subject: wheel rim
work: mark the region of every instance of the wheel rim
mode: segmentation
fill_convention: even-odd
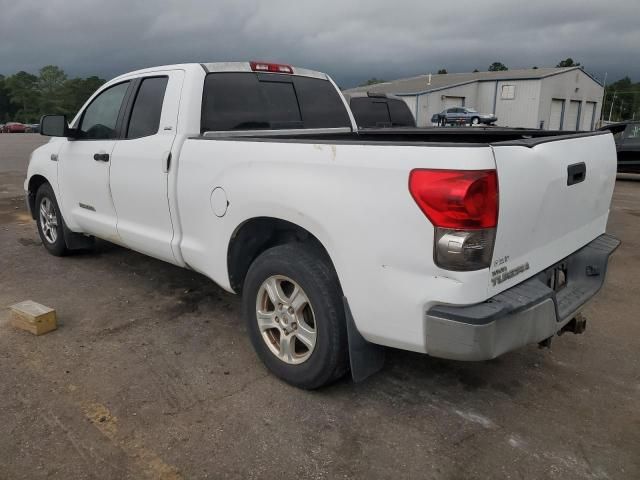
[[[308,297],[302,288],[293,280],[285,276],[276,275],[268,278],[263,282],[258,291],[256,303],[256,317],[261,337],[271,352],[282,361],[288,364],[299,364],[305,362],[312,354],[317,342],[317,330],[314,312]]]
[[[52,244],[56,242],[57,238],[58,222],[55,210],[52,201],[47,197],[44,196],[40,204],[40,209],[39,216],[40,224],[43,235],[47,242]]]
[[[479,119],[475,118],[473,119],[472,120],[472,124],[477,124],[479,123]]]

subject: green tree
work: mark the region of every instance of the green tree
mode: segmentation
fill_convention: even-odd
[[[508,69],[509,68],[502,63],[500,62],[494,62],[489,66],[488,70],[491,71],[507,71]]]
[[[10,96],[10,101],[17,109],[14,115],[14,119],[20,121],[28,123],[38,118],[39,109],[38,100],[39,102],[38,77],[24,71],[20,71],[14,75],[6,77],[5,84]]]
[[[478,73],[479,71],[477,68],[473,70],[473,73]]]
[[[603,104],[603,116],[605,120],[618,121],[636,119],[640,119],[640,82],[633,83],[630,77],[626,76],[621,79],[606,86],[606,95]]]
[[[570,57],[560,61],[556,66],[557,67],[570,67],[581,66],[581,65],[578,61],[577,63]]]
[[[70,117],[75,115],[86,101],[101,85],[105,83],[105,80],[96,76],[92,76],[87,78],[75,78],[66,80],[62,87],[62,107],[60,111]]]
[[[437,74],[446,74],[448,73],[446,69],[442,68],[444,69],[439,69],[437,72]]]
[[[38,80],[38,88],[40,95],[40,111],[54,114],[62,112],[63,99],[62,98],[62,88],[67,77],[62,69],[53,65],[48,65],[40,69]]]
[[[6,87],[5,77],[2,75],[0,75],[0,123],[5,123],[9,120],[12,113],[12,106],[10,100],[10,95],[8,90]]]
[[[371,78],[365,82],[359,85],[360,86],[367,86],[382,83],[386,82],[385,81],[385,80],[372,77],[374,78]]]

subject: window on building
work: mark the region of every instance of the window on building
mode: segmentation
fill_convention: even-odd
[[[510,100],[515,99],[515,85],[502,85],[501,95],[501,99],[506,100]]]

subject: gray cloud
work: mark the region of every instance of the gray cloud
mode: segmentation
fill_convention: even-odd
[[[73,75],[99,74],[108,78],[133,69],[160,64],[205,61],[262,59],[285,62],[329,72],[344,87],[350,86],[373,76],[390,79],[447,68],[451,72],[487,68],[492,61],[501,61],[510,67],[553,66],[560,60],[569,56],[583,63],[593,75],[602,78],[607,71],[611,81],[627,75],[640,80],[640,10],[636,0],[589,1],[585,0],[539,0],[532,2],[497,0],[459,0],[455,2],[403,1],[325,0],[321,2],[270,0],[184,0],[110,0],[80,0],[72,3],[67,0],[0,0],[0,73],[8,74],[20,70],[35,71],[45,64],[57,64]]]

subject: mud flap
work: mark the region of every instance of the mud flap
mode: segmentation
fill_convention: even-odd
[[[358,330],[354,322],[350,309],[347,298],[343,297],[344,308],[347,325],[350,365],[352,378],[355,383],[360,382],[382,369],[385,359],[385,347],[371,343],[364,339]]]
[[[70,250],[84,250],[93,248],[95,244],[95,238],[93,237],[71,231],[67,226],[63,219],[62,221],[63,225],[64,236],[66,247]]]

